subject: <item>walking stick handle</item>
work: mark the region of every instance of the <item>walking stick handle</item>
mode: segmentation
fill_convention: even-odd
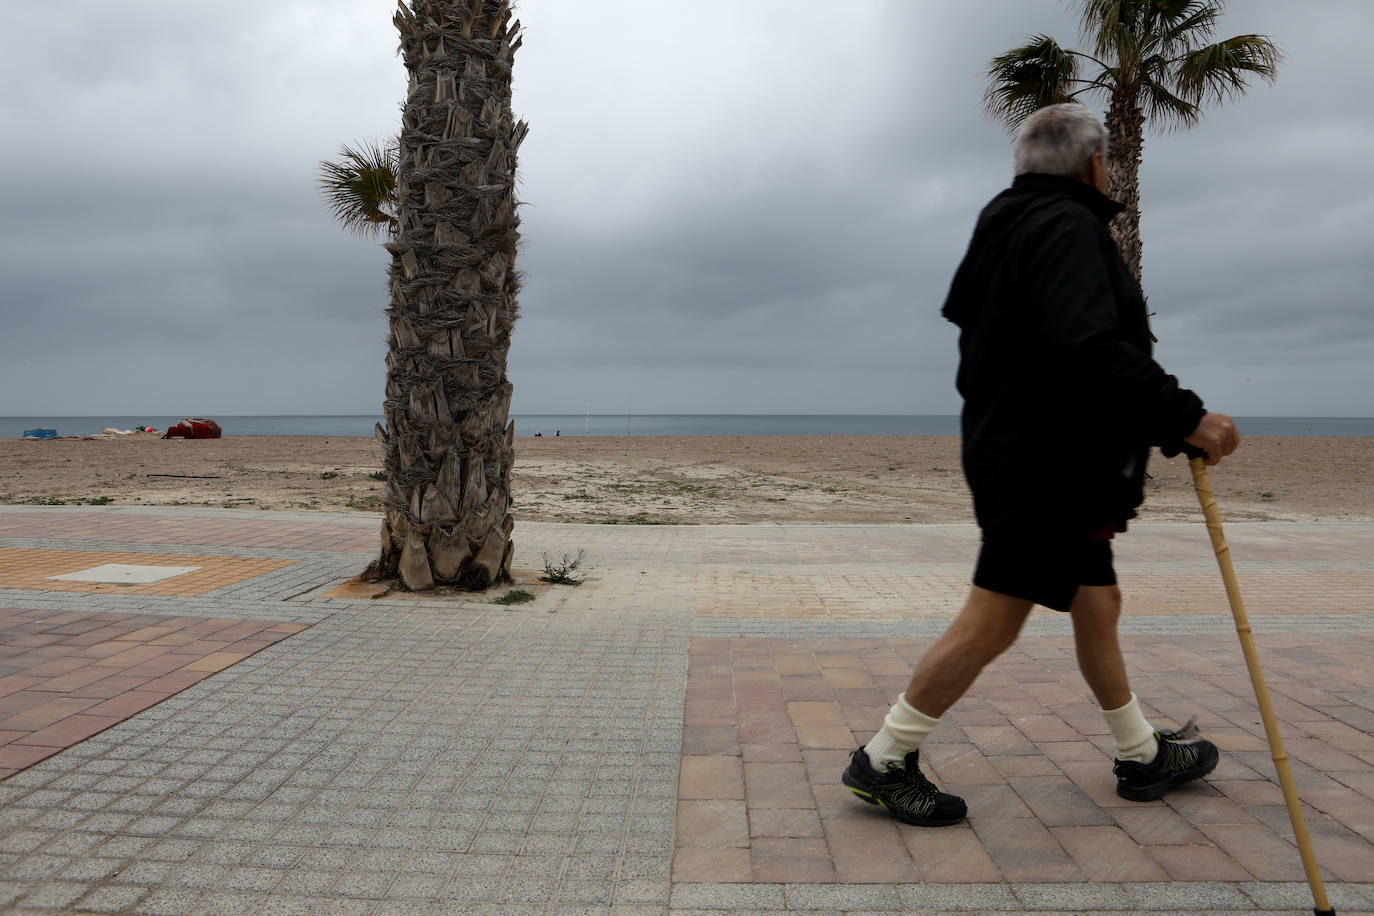
[[[1228,546],[1225,540],[1219,509],[1215,500],[1203,453],[1194,447],[1185,445],[1197,495],[1221,573],[1275,765],[1306,875],[1313,895],[1315,916],[1335,916],[1327,898],[1318,865],[1310,842],[1291,770],[1260,664],[1252,632],[1239,590]]]

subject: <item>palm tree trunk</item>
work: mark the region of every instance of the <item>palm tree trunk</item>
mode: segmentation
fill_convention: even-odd
[[[1109,136],[1109,195],[1126,207],[1111,223],[1110,230],[1126,263],[1138,285],[1141,281],[1141,260],[1139,171],[1143,150],[1144,113],[1130,92],[1117,89],[1112,94],[1105,123]]]
[[[391,254],[385,428],[378,426],[387,478],[386,516],[381,533],[381,554],[370,570],[374,576],[397,577],[410,589],[426,589],[439,582],[477,590],[510,579],[513,520],[509,512],[514,427],[507,419],[513,390],[505,374],[520,279],[513,266],[519,237],[515,195],[516,153],[528,127],[511,116],[512,58],[521,41],[506,0],[412,0],[394,16],[410,81],[404,109],[397,175],[397,233],[387,247]]]

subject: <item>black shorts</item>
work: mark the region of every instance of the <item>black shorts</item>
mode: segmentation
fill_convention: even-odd
[[[1091,536],[1056,535],[1046,532],[1023,535],[989,534],[985,532],[973,579],[974,585],[996,592],[1027,600],[1058,611],[1068,611],[1079,586],[1110,586],[1117,584],[1110,540]]]

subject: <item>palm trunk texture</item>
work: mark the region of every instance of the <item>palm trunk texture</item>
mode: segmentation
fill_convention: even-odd
[[[1132,93],[1118,89],[1113,91],[1105,123],[1109,136],[1109,196],[1124,205],[1124,211],[1114,218],[1109,228],[1125,261],[1137,283],[1141,284],[1141,260],[1139,171],[1143,150],[1144,115]]]
[[[380,556],[368,571],[373,578],[397,578],[412,591],[443,583],[474,590],[510,580],[513,520],[510,512],[514,425],[508,418],[513,389],[505,373],[521,278],[513,267],[519,236],[515,185],[517,150],[528,129],[511,114],[512,60],[521,40],[507,0],[410,0],[394,16],[410,81],[403,112],[396,192],[398,229],[387,247],[391,254],[385,426],[377,426],[388,484]]]

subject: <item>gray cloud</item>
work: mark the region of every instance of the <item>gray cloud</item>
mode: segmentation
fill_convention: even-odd
[[[524,294],[510,364],[518,412],[704,412],[954,412],[954,333],[937,312],[978,210],[1009,179],[1009,137],[979,110],[987,59],[1039,30],[1073,41],[1076,19],[1064,4],[1003,1],[941,6],[874,0],[841,6],[798,0],[664,4],[523,0],[526,41],[517,64],[516,109],[533,127],[521,157]],[[0,127],[9,139],[0,163],[17,180],[0,215],[0,413],[375,412],[382,398],[386,257],[377,244],[341,234],[314,189],[316,162],[344,142],[393,132],[404,81],[388,7],[366,0],[247,0],[233,7],[77,0],[57,15],[35,5],[14,9],[0,52]],[[1163,361],[1218,408],[1241,414],[1374,414],[1368,216],[1372,201],[1361,179],[1374,135],[1374,103],[1335,90],[1357,80],[1355,37],[1374,25],[1374,9],[1356,1],[1325,3],[1319,16],[1276,0],[1233,5],[1221,30],[1272,33],[1289,53],[1278,83],[1207,115],[1193,131],[1148,136],[1142,177],[1146,279]]]

